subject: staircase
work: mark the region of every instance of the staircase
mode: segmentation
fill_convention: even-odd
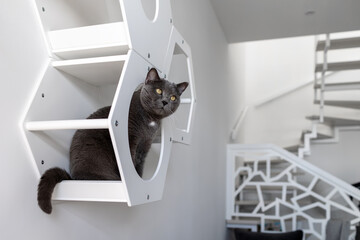
[[[333,60],[339,58],[341,51],[360,47],[360,37],[330,39],[330,33],[323,38],[317,41],[314,89],[314,103],[319,105],[319,114],[305,117],[312,123],[312,128],[303,132],[301,138],[301,144],[283,149],[273,145],[248,145],[232,144],[228,145],[227,154],[227,210],[226,217],[228,227],[249,229],[253,231],[270,232],[282,232],[300,229],[304,231],[304,239],[325,239],[326,233],[326,225],[329,219],[337,217],[350,221],[351,226],[349,239],[355,239],[355,227],[360,221],[360,212],[358,206],[360,199],[360,191],[344,181],[305,161],[303,157],[311,155],[311,143],[334,143],[339,141],[339,132],[343,129],[358,130],[360,126],[360,120],[358,112],[360,108],[360,97],[356,98],[356,94],[350,94],[360,89],[360,79],[345,78],[343,73],[360,69],[360,59],[352,59],[343,61]],[[343,108],[346,113],[338,116],[327,114],[335,109]],[[321,53],[322,59],[317,58]],[[345,90],[347,94],[343,94]]]

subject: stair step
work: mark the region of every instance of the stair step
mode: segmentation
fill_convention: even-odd
[[[57,61],[52,62],[53,67],[57,69],[67,73],[77,78],[85,81],[96,86],[100,86],[108,84],[115,84],[119,81],[122,70],[124,64],[127,59],[127,55],[120,55],[116,56],[99,57],[69,60],[65,60]]]
[[[328,63],[328,66],[327,71],[336,71],[349,70],[360,69],[360,61],[351,61],[349,62],[344,62]],[[320,64],[316,64],[315,71],[316,72],[321,72],[323,69],[323,65],[321,62]]]
[[[333,100],[326,100],[328,101],[324,101],[325,106],[326,105],[339,107],[350,108],[356,109],[360,109],[360,101],[351,101]],[[314,104],[320,104],[320,100],[316,100],[315,99]]]
[[[282,188],[286,185],[284,185],[280,183],[277,185],[260,185],[264,183],[262,182],[258,182],[258,183],[263,191],[274,192],[282,191]],[[244,186],[243,190],[257,190],[256,185],[247,185],[245,186]],[[298,188],[294,187],[296,186],[289,185],[287,186],[286,186],[288,191],[292,191]],[[256,182],[252,182],[250,183],[254,183]]]
[[[258,164],[264,164],[268,161],[265,159],[259,159],[257,160],[246,160],[242,163],[244,163],[244,165],[249,164],[254,164],[255,161],[258,161]],[[282,163],[287,162],[287,161],[283,159],[278,158],[276,159],[271,159],[271,163]]]
[[[291,173],[293,176],[297,176],[304,175],[304,172],[299,172],[300,171],[296,172],[291,172]],[[271,174],[273,176],[275,176],[283,172],[281,171],[272,171]],[[247,176],[250,174],[247,172],[242,172],[238,175],[243,176]]]
[[[344,83],[333,83],[325,84],[324,87],[324,91],[334,91],[345,90],[349,90],[360,89],[360,82],[348,82]],[[317,84],[313,87],[316,89],[321,89],[321,84]]]
[[[333,117],[326,117],[325,115],[324,119],[324,123],[331,126],[339,126],[337,127],[346,126],[360,126],[360,118],[359,120],[355,119],[349,119]],[[310,116],[306,117],[307,119],[312,120],[318,120],[321,118],[317,115],[312,115],[314,116]]]
[[[283,148],[286,150],[292,153],[296,154],[298,153],[298,149],[303,147],[303,145],[299,144],[297,145],[290,146]]]
[[[355,37],[353,38],[346,38],[342,39],[330,40],[330,46],[329,50],[342,49],[351,48],[355,48],[360,47],[360,37]],[[326,41],[320,41],[317,43],[316,50],[317,51],[323,51],[325,47]]]
[[[31,121],[26,123],[25,126],[27,130],[32,131],[38,131],[55,130],[76,129],[108,129],[109,127],[109,123],[108,119],[85,119],[83,120],[62,120],[56,121],[58,120],[52,121]]]
[[[259,201],[255,200],[241,200],[239,201],[235,201],[235,205],[244,206],[255,206],[259,204]],[[269,204],[273,201],[264,201],[264,204]]]
[[[317,136],[317,137],[311,140],[319,140],[328,139],[332,138],[332,136],[325,134],[319,133],[318,131]],[[301,137],[301,141],[304,141],[305,134],[311,133],[311,131],[309,130],[307,130],[303,132]]]
[[[240,219],[236,219],[226,220],[226,227],[229,228],[237,228],[250,229],[251,231],[256,232],[258,231],[258,227],[260,224],[261,223],[260,220],[252,218],[248,219],[246,218],[242,218]]]

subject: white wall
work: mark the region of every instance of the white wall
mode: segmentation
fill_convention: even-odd
[[[230,44],[230,63],[237,79],[242,85],[243,89],[237,90],[239,94],[244,93],[239,108],[250,106],[245,120],[239,131],[236,142],[253,144],[272,143],[284,147],[296,145],[301,143],[301,135],[304,130],[311,130],[311,122],[304,117],[319,114],[319,106],[313,104],[314,97],[313,84],[309,84],[293,92],[256,107],[261,102],[297,85],[314,79],[314,46],[315,41],[313,37],[302,37],[298,38],[278,39],[245,43]],[[360,166],[358,160],[360,153],[358,149],[359,139],[359,131],[352,132],[346,131],[340,133],[340,142],[336,144],[312,144],[311,149],[312,154],[307,160],[336,176],[350,183],[360,181],[358,170]],[[359,110],[325,106],[324,111],[326,116],[340,117],[354,119],[359,119]],[[360,74],[360,69],[335,73],[327,78],[326,82],[351,82],[358,81]],[[359,89],[349,91],[325,92],[325,100],[360,100]],[[329,61],[345,61],[358,60],[358,49],[331,51]],[[332,134],[332,129],[324,125],[319,125],[318,132],[326,134]],[[351,37],[358,36],[357,32],[345,34],[334,34],[334,37]]]
[[[227,66],[228,57],[227,44],[211,7],[207,0],[195,1],[186,0],[180,1],[172,1],[174,23],[192,47],[193,59],[198,101],[192,145],[188,146],[176,144],[173,148],[168,171],[163,200],[155,203],[129,208],[123,204],[104,203],[62,202],[54,205],[54,210],[51,216],[45,214],[38,208],[36,200],[37,179],[23,135],[21,125],[21,120],[46,63],[47,55],[32,1],[23,1],[19,0],[7,1],[2,0],[0,11],[0,74],[3,82],[1,100],[2,118],[0,128],[1,135],[0,139],[1,167],[0,184],[2,191],[0,203],[0,239],[130,239],[215,239],[224,239],[225,235],[225,163],[225,145],[227,141],[229,125],[227,97],[219,101],[219,96],[228,96],[229,86]]]
[[[313,95],[312,86],[308,85],[296,91],[267,103],[260,106],[254,107],[264,100],[269,99],[287,90],[300,85],[314,79],[313,73],[314,63],[314,37],[303,37],[298,38],[279,39],[255,42],[232,44],[230,46],[230,52],[232,52],[231,63],[239,63],[237,70],[243,75],[237,77],[240,82],[244,82],[244,96],[242,106],[250,106],[248,113],[239,133],[238,142],[251,143],[273,143],[282,146],[288,146],[298,143],[302,130],[310,126],[309,122],[305,120],[305,116],[310,115],[316,110],[312,103],[313,99]]]
[[[360,129],[356,130],[344,130],[339,132],[339,141],[336,143],[323,144],[317,143],[318,144],[313,143],[311,147],[311,155],[305,159],[318,166],[331,174],[340,178],[349,183],[353,183],[360,182],[360,174],[359,176],[360,163],[359,159],[360,153],[359,142],[360,144]]]

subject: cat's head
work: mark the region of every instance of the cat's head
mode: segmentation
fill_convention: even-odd
[[[161,118],[167,117],[176,111],[180,104],[180,97],[187,87],[189,83],[183,82],[178,84],[172,83],[164,79],[160,78],[156,69],[152,67],[148,73],[144,84],[141,90],[140,99],[141,99],[141,103],[145,110],[151,114],[153,114]]]

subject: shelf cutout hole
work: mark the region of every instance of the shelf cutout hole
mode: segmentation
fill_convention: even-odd
[[[147,18],[151,21],[155,21],[157,15],[158,9],[158,0],[141,0],[142,6],[145,14]]]
[[[154,122],[150,122],[147,127],[143,129],[138,126],[134,127],[129,126],[129,138],[130,150],[132,157],[133,162],[136,169],[139,175],[145,180],[150,180],[154,175],[159,166],[162,147],[162,130],[161,125]],[[136,121],[142,121],[144,118],[138,119],[130,119],[130,113],[135,110],[132,108],[132,104],[137,100],[132,99],[132,103],[130,105],[129,114],[129,123]],[[134,95],[137,95],[138,98],[143,84],[140,84],[136,89]],[[137,164],[139,160],[144,158],[144,161],[142,171]],[[143,140],[149,137],[154,140],[146,142],[147,141]],[[137,147],[131,145],[138,143]],[[136,108],[136,104],[133,105],[135,109]],[[153,129],[157,131],[153,132]]]
[[[190,83],[189,75],[188,60],[186,55],[180,47],[176,44],[174,51],[169,73],[169,78],[167,79],[171,82],[177,83],[186,82]],[[188,131],[190,124],[190,120],[191,120],[190,116],[192,104],[191,103],[192,96],[190,84],[181,96],[181,103],[180,105],[174,114],[175,124],[176,128],[181,129]]]

